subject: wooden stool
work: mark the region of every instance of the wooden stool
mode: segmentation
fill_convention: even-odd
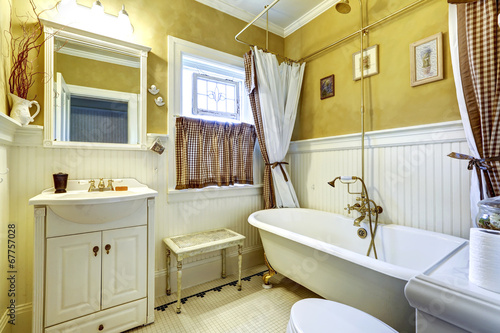
[[[166,282],[166,294],[171,295],[170,280],[170,257],[171,251],[176,256],[177,262],[177,300],[176,313],[181,313],[181,291],[182,269],[182,263],[183,259],[189,257],[217,250],[221,250],[222,254],[222,270],[221,277],[226,278],[226,248],[238,245],[238,276],[237,289],[241,290],[242,249],[245,236],[228,229],[218,229],[209,231],[165,238],[163,240],[166,246],[167,273]]]

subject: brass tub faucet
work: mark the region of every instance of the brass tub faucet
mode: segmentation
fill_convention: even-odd
[[[105,186],[103,178],[100,178],[97,188],[95,185],[95,180],[91,180],[89,181],[90,185],[88,191],[89,192],[93,192],[97,191],[101,192],[106,191],[114,191],[114,188],[112,184],[113,182],[113,180],[109,179],[108,182],[107,186]]]
[[[362,221],[368,216],[371,238],[370,246],[367,255],[368,257],[373,247],[375,259],[377,255],[375,247],[374,239],[377,228],[379,214],[383,212],[382,207],[377,205],[374,201],[369,198],[367,189],[365,183],[362,178],[354,176],[340,176],[327,183],[334,188],[336,180],[340,180],[341,183],[348,185],[348,194],[359,195],[356,199],[356,203],[352,205],[348,204],[346,208],[343,208],[349,213],[354,210],[360,213],[360,216],[355,219],[353,223],[354,226],[359,228]],[[362,192],[350,192],[350,185],[355,183],[360,180],[362,187]],[[372,215],[375,216],[374,226],[372,226]]]

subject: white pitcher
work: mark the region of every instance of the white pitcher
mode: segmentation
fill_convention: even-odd
[[[21,123],[23,126],[27,125],[31,122],[33,122],[35,117],[37,116],[40,111],[40,107],[38,101],[29,101],[25,99],[19,97],[11,93],[9,93],[12,102],[11,104],[12,106],[10,114],[10,117]],[[29,110],[34,104],[38,108],[32,117]]]

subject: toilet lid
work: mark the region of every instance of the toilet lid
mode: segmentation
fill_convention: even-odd
[[[355,308],[339,303],[322,299],[305,299],[295,303],[292,308],[288,327],[288,331],[296,333],[346,332],[353,333],[393,333],[397,331],[378,319]]]

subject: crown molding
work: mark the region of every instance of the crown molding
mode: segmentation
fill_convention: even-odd
[[[284,35],[285,39],[287,37],[311,21],[329,9],[341,0],[325,0],[319,4],[311,10],[303,15],[298,19],[291,24],[284,28]]]
[[[246,11],[230,5],[220,0],[195,0],[198,2],[213,8],[227,14],[237,18],[245,22],[249,22],[254,19],[256,15],[253,14]],[[279,36],[284,38],[284,28],[280,26],[273,23],[269,22],[269,32],[273,33]],[[266,30],[266,20],[262,18],[254,23],[254,25]]]
[[[339,2],[339,0],[325,0],[311,10],[303,15],[298,19],[286,27],[282,27],[276,24],[269,22],[269,31],[281,37],[285,38],[305,25]],[[249,23],[256,15],[231,5],[221,0],[195,0],[198,2],[208,6]],[[263,29],[266,29],[266,21],[262,18],[253,24]]]

